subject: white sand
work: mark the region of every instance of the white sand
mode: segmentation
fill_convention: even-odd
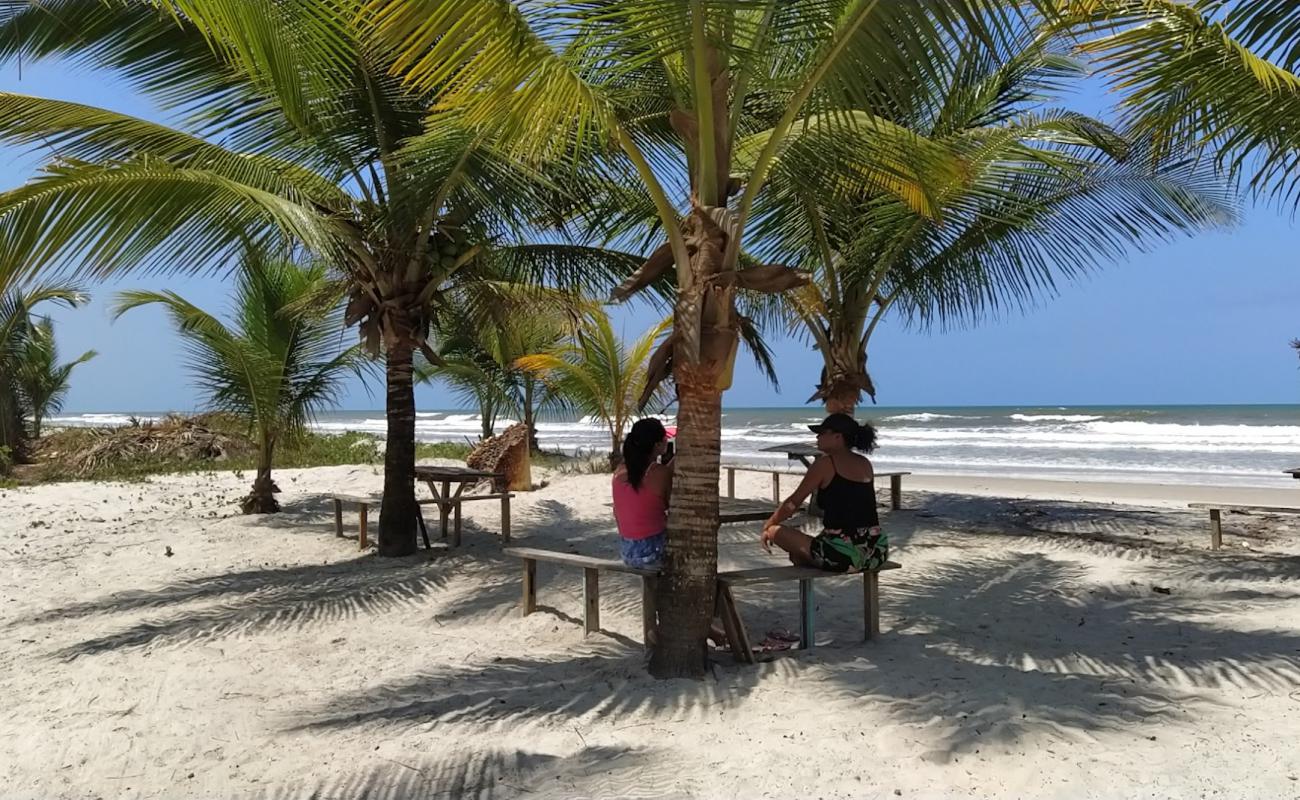
[[[818,649],[748,668],[721,659],[706,682],[658,682],[645,675],[639,643],[639,586],[615,575],[604,580],[603,633],[584,639],[579,626],[581,574],[541,567],[540,614],[518,618],[519,569],[499,554],[495,503],[469,504],[464,548],[390,562],[357,552],[355,539],[335,539],[324,491],[378,489],[381,477],[367,466],[280,472],[287,513],[261,518],[231,515],[249,476],[187,476],[134,484],[68,484],[0,492],[4,568],[0,582],[0,796],[21,798],[795,797],[1300,797],[1300,517],[1228,517],[1226,549],[1210,553],[1204,515],[1172,507],[1196,498],[1198,490],[917,478],[905,486],[905,510],[886,515],[900,570],[882,578],[884,637],[863,645],[857,582],[821,582]],[[615,554],[604,476],[560,477],[516,502],[513,523],[520,543]],[[797,625],[794,587],[737,590],[751,633]],[[777,563],[758,549],[753,526],[730,526],[720,536],[723,567]],[[962,492],[1022,497],[1085,497],[1146,503],[1147,507],[974,496]],[[766,496],[767,477],[743,475],[744,495]],[[1280,479],[1274,502],[1300,502],[1300,488]]]

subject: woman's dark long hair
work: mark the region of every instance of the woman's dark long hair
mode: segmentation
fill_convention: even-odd
[[[846,436],[846,444],[855,449],[868,453],[872,452],[875,448],[877,439],[877,434],[875,428],[869,423],[860,423],[857,433],[853,436],[852,441],[848,441]]]
[[[653,461],[654,447],[667,438],[667,432],[661,421],[654,418],[645,418],[634,423],[623,443],[621,450],[629,484],[638,492],[645,475]]]

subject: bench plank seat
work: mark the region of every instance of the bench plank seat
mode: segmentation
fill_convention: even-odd
[[[720,572],[717,577],[732,584],[750,584],[771,583],[792,580],[808,580],[824,578],[853,577],[861,573],[843,572],[834,572],[808,567],[790,566],[767,567]],[[900,569],[902,565],[888,560],[878,571]]]
[[[1209,510],[1211,541],[1211,550],[1219,550],[1222,545],[1222,525],[1221,512],[1226,511],[1289,514],[1300,514],[1300,507],[1270,506],[1263,506],[1243,504],[1217,503],[1207,503],[1200,502],[1187,504],[1189,508],[1194,509]]]
[[[502,549],[503,554],[519,558],[562,564],[584,568],[591,568],[603,571],[611,571],[653,576],[659,574],[659,570],[632,567],[617,559],[605,559],[586,555],[535,548],[509,547]]]

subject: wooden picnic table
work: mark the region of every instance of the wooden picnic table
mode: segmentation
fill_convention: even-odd
[[[761,448],[759,452],[785,453],[789,460],[798,460],[804,465],[805,469],[811,468],[813,460],[822,453],[815,446],[801,442],[793,442]],[[906,471],[889,472],[876,473],[876,477],[888,477],[890,481],[890,507],[894,510],[901,509],[901,486],[903,477],[912,474]],[[779,495],[780,491],[778,471],[773,471],[773,487],[774,495]],[[729,487],[733,485],[729,474]]]
[[[1300,479],[1300,467],[1296,468],[1283,470],[1282,473],[1291,475],[1294,479]]]
[[[425,483],[433,496],[432,504],[438,505],[441,535],[445,538],[448,534],[449,521],[454,511],[456,523],[456,535],[451,544],[459,546],[461,503],[467,499],[481,498],[477,495],[470,497],[464,496],[465,489],[486,480],[498,479],[502,476],[488,471],[456,466],[417,466],[415,471],[416,479]],[[481,499],[502,499],[502,538],[505,543],[510,541],[509,499],[510,493],[506,491],[500,494],[482,495]]]
[[[719,520],[721,524],[754,521],[764,521],[769,518],[777,506],[766,501],[753,499],[719,498]]]

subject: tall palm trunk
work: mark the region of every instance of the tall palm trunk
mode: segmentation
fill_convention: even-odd
[[[282,510],[274,495],[280,491],[272,477],[274,439],[263,435],[259,445],[257,474],[250,493],[241,503],[241,513],[250,514],[276,513]]]
[[[534,407],[535,383],[532,379],[525,378],[523,382],[523,421],[527,428],[530,452],[541,452],[536,428],[536,413]]]
[[[674,481],[668,523],[667,565],[659,586],[659,623],[657,639],[649,670],[656,677],[700,677],[706,665],[706,641],[713,613],[717,563],[718,479],[720,464],[721,392],[717,387],[717,370],[705,365],[689,365],[676,369],[679,404]]]
[[[409,341],[389,342],[386,365],[387,397],[386,403],[387,429],[384,486],[378,537],[378,551],[380,556],[404,556],[417,552],[416,517],[418,510],[414,493],[415,469],[415,425],[416,417],[413,375],[413,349]]]
[[[678,432],[672,496],[668,522],[667,559],[658,592],[659,623],[650,666],[650,673],[658,678],[703,677],[707,663],[707,638],[713,614],[716,580],[722,389],[728,380],[738,341],[733,291],[712,283],[723,268],[728,234],[715,220],[731,221],[725,208],[696,208],[683,228],[691,248],[690,269],[693,284],[679,295],[675,312],[676,347],[673,373],[678,396]]]

